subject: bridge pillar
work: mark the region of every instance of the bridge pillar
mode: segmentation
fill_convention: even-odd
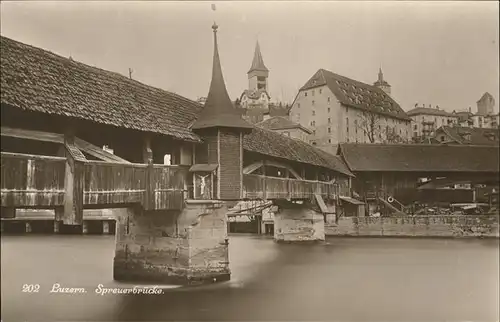
[[[82,226],[82,233],[84,234],[88,234],[88,223],[87,221],[83,221]]]
[[[110,233],[109,226],[109,221],[104,220],[103,222],[102,220],[102,230],[103,234],[108,234]]]
[[[53,225],[53,232],[55,233],[59,233],[60,231],[60,226],[61,222],[56,220],[54,220]]]
[[[322,213],[315,211],[310,203],[306,202],[299,204],[287,201],[281,200],[279,201],[274,201],[278,208],[274,215],[274,240],[277,242],[301,242],[324,241],[325,239],[324,217]]]
[[[141,209],[125,209],[117,211],[116,247],[114,262],[114,279],[125,281],[146,281],[170,284],[190,284],[209,283],[229,280],[230,274],[228,259],[228,247],[226,225],[226,216],[227,208],[223,202],[208,200],[188,200],[183,211],[145,211]]]

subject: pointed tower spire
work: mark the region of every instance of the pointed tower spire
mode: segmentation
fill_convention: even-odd
[[[213,63],[212,78],[208,95],[204,107],[197,120],[193,125],[191,129],[196,129],[220,127],[237,128],[251,129],[253,127],[241,118],[241,114],[233,105],[226,88],[222,71],[218,49],[217,34],[218,27],[215,21],[212,27],[214,35],[214,48]]]
[[[259,44],[258,40],[257,40],[252,63],[251,67],[248,73],[249,73],[253,71],[263,71],[267,72],[269,71],[265,65],[263,59],[260,48],[260,44]]]
[[[383,78],[383,73],[381,67],[379,67],[378,80],[379,82],[383,82],[384,81]]]

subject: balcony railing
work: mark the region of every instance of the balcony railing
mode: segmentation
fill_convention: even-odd
[[[245,174],[243,178],[243,186],[244,190],[243,195],[243,199],[305,199],[310,198],[317,194],[321,195],[324,198],[330,199],[339,196],[349,196],[349,189],[347,185],[340,184],[329,182],[316,181],[285,178],[270,177],[252,174]]]
[[[56,157],[42,156],[1,152],[1,208],[40,208],[60,210],[64,207],[64,214],[75,213],[73,220],[68,219],[69,222],[78,222],[83,208],[105,208],[124,207],[133,204],[141,204],[146,210],[177,209],[182,209],[184,202],[189,167],[177,166],[153,165],[96,161],[82,161]]]

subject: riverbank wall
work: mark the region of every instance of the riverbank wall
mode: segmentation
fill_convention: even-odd
[[[454,237],[458,238],[471,237],[486,237],[499,238],[499,214],[492,214],[490,215],[446,215],[391,217],[345,217],[339,218],[335,224],[326,224],[324,233],[328,236],[352,236],[363,237],[374,236],[387,237],[391,236],[408,237]]]

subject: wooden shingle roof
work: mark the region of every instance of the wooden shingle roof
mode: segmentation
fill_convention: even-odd
[[[395,145],[397,144],[356,144],[344,143],[339,146],[338,154],[342,156],[352,171],[357,172],[383,171],[394,172],[401,171],[414,172],[499,172],[499,150],[498,146],[433,145],[417,144]]]
[[[25,110],[65,116],[92,121],[98,123],[142,131],[158,133],[171,136],[177,139],[199,141],[198,136],[187,128],[195,119],[201,105],[179,95],[146,85],[116,73],[94,67],[56,55],[48,51],[21,43],[2,36],[0,40],[1,50],[0,60],[1,73],[0,77],[1,93],[1,103]]]
[[[0,36],[1,55],[0,74],[0,105],[31,111],[77,118],[112,126],[167,135],[181,140],[202,141],[190,128],[203,108],[200,104],[176,94],[141,83],[114,72],[107,71],[65,58],[42,49],[34,47]],[[253,128],[251,134],[245,136],[244,143],[245,150],[270,156],[318,166],[352,175],[346,165],[336,156],[325,154],[320,150],[308,144],[265,129]]]
[[[411,120],[398,103],[394,100],[382,90],[372,85],[366,84],[331,72],[324,69],[320,69],[312,76],[300,90],[301,91],[325,85],[329,88],[341,104],[351,107],[382,115],[408,121]]]
[[[270,156],[318,166],[352,176],[351,172],[343,161],[339,157],[323,151],[305,142],[291,138],[282,134],[256,127],[252,131],[252,132],[244,137],[243,148],[247,151],[258,153]]]

